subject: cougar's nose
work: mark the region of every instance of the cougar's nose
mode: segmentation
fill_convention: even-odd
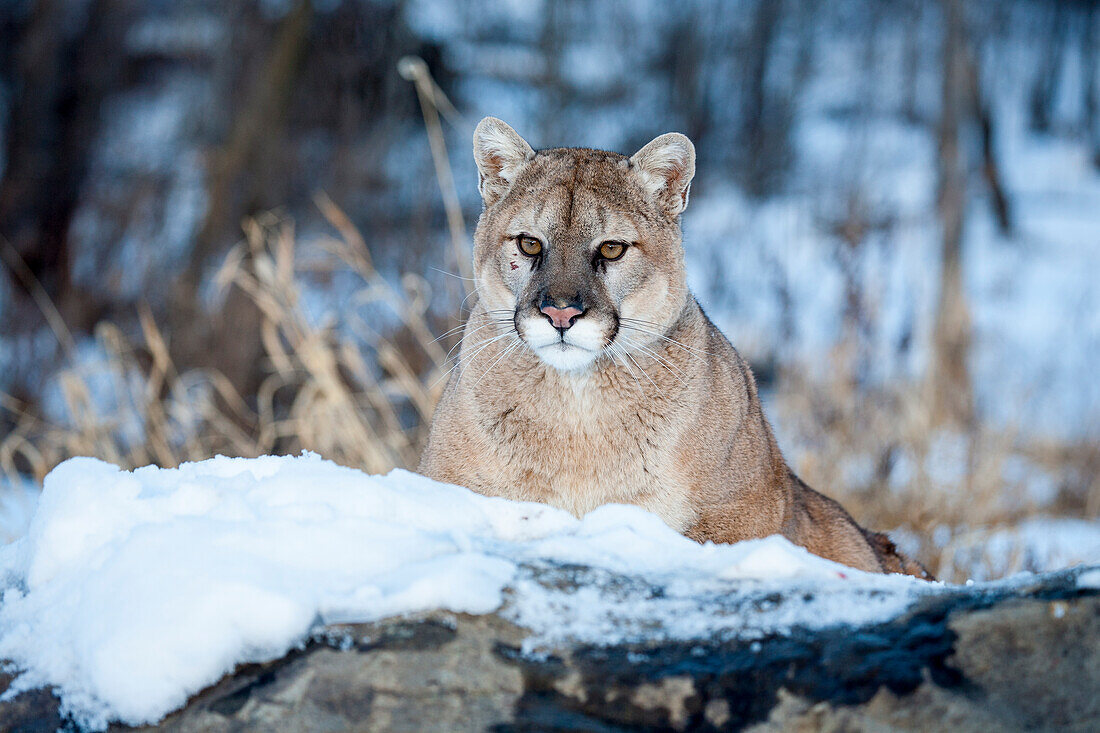
[[[540,310],[550,321],[554,327],[563,331],[571,327],[579,316],[583,315],[584,311],[580,306],[581,305],[577,300],[562,307],[557,307],[549,298],[545,298],[540,305]]]

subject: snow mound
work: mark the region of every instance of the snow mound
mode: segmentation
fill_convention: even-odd
[[[135,725],[157,721],[240,664],[278,658],[328,624],[365,621],[435,609],[477,614],[497,611],[532,631],[529,651],[566,639],[605,644],[644,638],[755,637],[806,627],[869,623],[894,616],[937,586],[898,576],[871,576],[818,558],[778,537],[730,545],[700,545],[677,534],[653,515],[635,507],[608,505],[580,519],[548,506],[487,497],[403,471],[372,477],[304,453],[301,457],[217,458],[172,469],[148,467],[129,472],[97,460],[82,457],[62,463],[49,475],[26,537],[0,550],[0,659],[10,660],[21,673],[5,696],[41,686],[55,687],[66,713],[82,726],[104,729],[112,720]]]

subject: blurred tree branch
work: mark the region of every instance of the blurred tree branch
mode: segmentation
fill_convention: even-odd
[[[200,317],[202,306],[198,293],[206,265],[220,237],[237,223],[229,221],[230,214],[241,210],[243,194],[263,183],[247,180],[263,157],[273,155],[283,139],[287,111],[309,41],[313,10],[310,0],[300,0],[279,24],[270,52],[233,123],[227,142],[212,154],[207,183],[209,207],[190,255],[188,266],[176,285],[169,331],[175,335],[174,350],[185,363],[217,367],[242,394],[253,394],[261,377],[255,366],[263,351],[259,336],[259,313],[251,302],[238,292],[231,292],[210,330],[197,324],[210,322]],[[209,343],[223,344],[223,349],[209,350]]]
[[[935,320],[930,384],[932,392],[931,416],[935,423],[947,423],[968,427],[974,423],[974,402],[968,367],[970,340],[970,317],[965,295],[962,268],[962,248],[967,196],[965,149],[960,144],[960,127],[967,99],[970,95],[964,19],[960,0],[942,0],[944,25],[943,66],[937,164],[938,181],[937,202],[942,231],[940,291]]]

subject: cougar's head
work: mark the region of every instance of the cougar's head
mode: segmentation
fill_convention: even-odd
[[[642,349],[660,338],[679,316],[689,295],[686,284],[679,217],[686,206],[694,168],[694,148],[688,137],[674,132],[659,136],[632,156],[573,147],[536,151],[503,121],[490,117],[480,121],[473,138],[484,206],[475,237],[475,277],[481,302],[493,316],[510,313],[519,337],[546,363],[560,370],[583,370],[602,357]]]

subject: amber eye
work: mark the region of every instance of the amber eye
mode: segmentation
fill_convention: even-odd
[[[533,257],[538,256],[542,251],[542,243],[536,238],[521,234],[518,238],[518,245],[522,252],[527,255]]]
[[[617,260],[625,253],[627,246],[624,242],[606,241],[601,244],[599,250],[599,255],[605,260]]]

